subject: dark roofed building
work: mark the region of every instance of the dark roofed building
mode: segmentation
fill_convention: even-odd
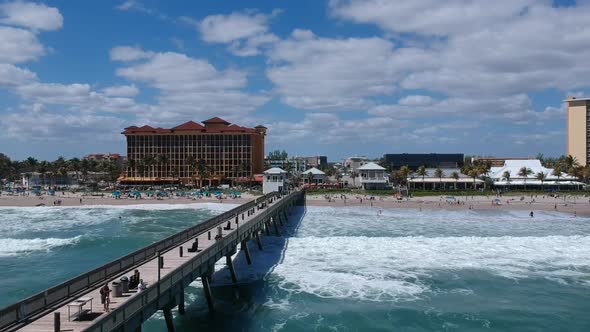
[[[424,154],[410,154],[404,153],[402,154],[385,154],[384,156],[385,162],[394,169],[398,169],[403,166],[407,165],[410,169],[415,170],[420,166],[424,166],[428,168],[461,168],[464,164],[464,154],[440,154],[436,153]]]

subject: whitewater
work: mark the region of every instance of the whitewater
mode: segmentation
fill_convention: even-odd
[[[526,211],[439,211],[400,209],[383,210],[364,208],[306,207],[295,210],[282,237],[263,237],[263,252],[250,245],[255,264],[248,266],[241,252],[234,256],[239,282],[234,286],[222,261],[217,264],[212,286],[217,305],[217,314],[209,317],[199,281],[194,282],[187,290],[187,316],[174,316],[179,331],[213,328],[217,330],[282,331],[332,330],[343,331],[453,331],[457,330],[550,331],[558,330],[579,331],[590,330],[590,229],[590,219],[553,212],[537,212],[532,219]],[[228,204],[189,204],[164,206],[8,208],[0,208],[0,306],[5,305],[192,225],[233,207]],[[165,328],[161,315],[156,315],[143,326],[146,331],[159,331]],[[31,274],[30,266],[35,266],[36,273]]]

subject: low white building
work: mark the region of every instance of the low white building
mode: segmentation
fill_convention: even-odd
[[[320,185],[326,182],[326,174],[322,171],[314,167],[306,171],[301,174],[302,182],[305,184],[316,185]]]
[[[554,189],[561,188],[581,188],[585,184],[580,182],[573,176],[563,173],[558,176],[553,174],[554,169],[546,168],[541,164],[540,160],[506,160],[503,167],[491,167],[489,175],[496,187],[515,188],[537,188],[541,189],[548,188]],[[529,174],[526,176],[520,174],[523,168],[530,170]],[[544,180],[537,179],[540,172],[546,176]]]
[[[376,164],[372,162],[371,162],[359,167],[358,171],[360,175],[362,188],[366,190],[379,189],[385,189],[388,185],[389,181],[389,177],[385,168]]]
[[[287,190],[287,172],[279,167],[274,167],[264,171],[263,182],[263,194],[267,194],[273,192],[282,192]]]
[[[484,181],[478,178],[474,179],[465,174],[463,174],[459,168],[442,168],[440,169],[442,173],[440,177],[436,177],[436,168],[426,168],[426,175],[423,177],[414,173],[407,178],[407,182],[410,188],[441,190],[452,189],[457,189],[480,188],[484,186]]]

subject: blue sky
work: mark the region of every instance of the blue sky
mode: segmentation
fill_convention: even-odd
[[[189,120],[201,121],[216,115],[242,125],[265,124],[269,129],[266,150],[284,149],[293,155],[327,154],[332,161],[352,155],[380,156],[384,153],[415,152],[459,152],[469,154],[506,156],[557,155],[565,154],[565,96],[586,96],[590,86],[590,2],[534,0],[433,0],[185,1],[129,0],[107,1],[58,1],[40,2],[0,1],[0,151],[20,160],[32,155],[46,160],[102,152],[126,152],[122,128],[132,125],[173,126]]]

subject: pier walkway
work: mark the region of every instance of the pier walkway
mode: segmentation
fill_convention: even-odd
[[[89,331],[96,332],[119,331],[141,331],[141,324],[159,310],[163,310],[168,330],[174,331],[171,309],[177,306],[180,314],[184,314],[184,288],[200,277],[210,310],[214,310],[214,300],[210,292],[209,283],[216,262],[225,256],[234,284],[237,280],[231,257],[236,252],[238,243],[245,253],[247,261],[252,263],[247,242],[254,239],[261,250],[260,235],[280,234],[279,226],[287,222],[289,209],[296,204],[304,204],[304,191],[297,191],[289,194],[272,193],[256,199],[137,251],[0,310],[0,331]],[[99,291],[107,282],[112,291],[111,281],[117,281],[124,276],[130,277],[137,269],[148,288],[142,291],[131,290],[118,297],[111,291],[110,312],[104,313]],[[71,317],[79,308],[73,301],[92,298],[92,309],[89,313],[90,303],[85,304],[82,317]],[[193,245],[198,238],[198,252],[187,252]]]

